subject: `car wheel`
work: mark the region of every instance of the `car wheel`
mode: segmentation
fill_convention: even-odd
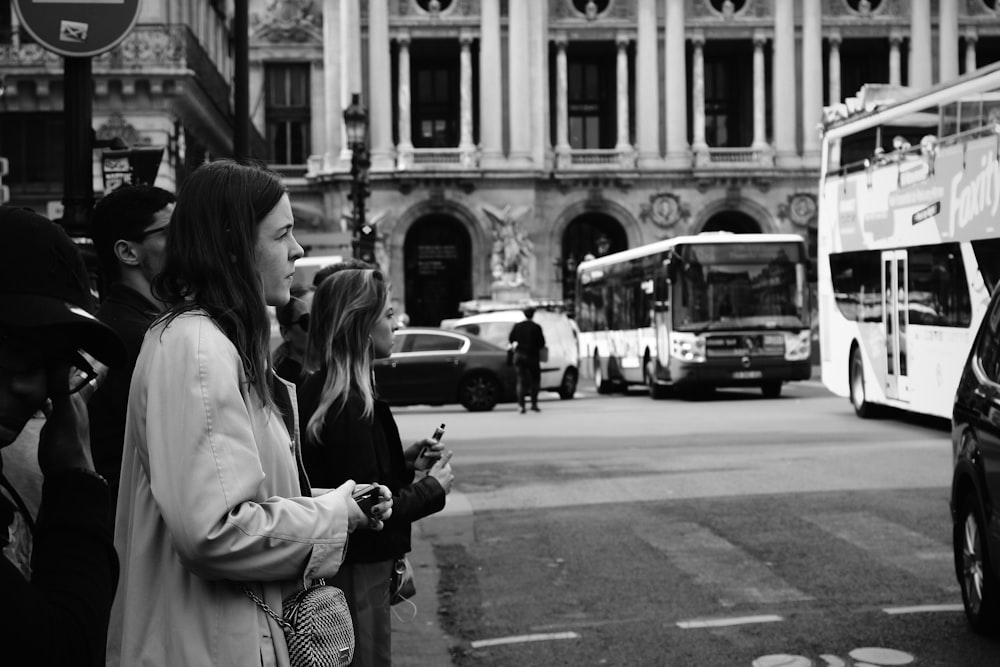
[[[501,393],[500,383],[493,377],[484,373],[477,373],[468,376],[461,381],[458,390],[458,397],[461,405],[470,411],[488,411],[493,409],[499,401]]]
[[[994,635],[998,631],[1000,592],[989,553],[983,510],[975,494],[970,492],[963,496],[954,528],[953,542],[955,563],[960,583],[965,613],[972,628],[979,634]]]
[[[563,376],[562,381],[559,387],[558,392],[561,399],[566,400],[574,398],[578,383],[578,371],[574,368],[567,368]]]
[[[782,381],[767,381],[761,387],[762,395],[766,398],[776,398],[780,397],[782,389]]]
[[[875,417],[875,406],[866,401],[866,391],[863,364],[860,350],[856,345],[851,352],[849,371],[849,387],[851,403],[857,416],[863,419]]]
[[[599,358],[595,356],[593,362],[593,375],[595,388],[598,394],[609,394],[612,390],[612,384],[604,377],[604,373],[600,363]]]

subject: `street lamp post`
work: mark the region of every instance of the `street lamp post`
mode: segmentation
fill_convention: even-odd
[[[354,92],[351,104],[343,111],[348,145],[352,152],[351,174],[352,178],[352,186],[349,198],[353,201],[354,224],[353,256],[366,262],[375,263],[375,230],[366,220],[366,200],[370,194],[369,168],[370,164],[367,139],[368,123],[367,109],[360,103],[360,94]]]

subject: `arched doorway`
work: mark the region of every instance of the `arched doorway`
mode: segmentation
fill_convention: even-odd
[[[706,222],[704,227],[701,231],[707,232],[718,231],[724,231],[741,234],[746,233],[760,233],[762,230],[760,224],[753,218],[745,213],[739,211],[729,210],[715,214]]]
[[[572,313],[575,293],[576,268],[588,255],[598,257],[628,249],[628,242],[626,232],[619,222],[612,217],[603,213],[589,212],[579,216],[566,226],[562,240],[561,268],[563,301],[568,311]]]
[[[461,223],[451,217],[443,215],[431,215],[418,220],[408,230],[404,244],[405,311],[410,318],[409,323],[414,326],[438,326],[442,319],[460,316],[459,303],[473,298],[471,267],[471,241],[469,233]]]

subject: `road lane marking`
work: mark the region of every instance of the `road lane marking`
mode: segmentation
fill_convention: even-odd
[[[776,615],[759,615],[755,616],[737,617],[682,621],[675,623],[679,628],[686,629],[709,628],[764,623],[779,622],[783,620],[783,617]]]
[[[636,535],[666,555],[672,564],[691,577],[697,585],[711,589],[722,606],[732,607],[742,603],[769,604],[813,600],[813,597],[791,586],[771,571],[769,567],[737,546],[695,522],[669,521],[644,522]]]
[[[950,547],[900,525],[870,513],[862,512],[828,513],[806,516],[805,520],[871,555],[880,561],[915,576],[928,583],[948,592],[959,592],[952,565],[953,553]]]
[[[569,631],[565,632],[543,633],[505,637],[499,638],[471,641],[471,648],[479,648],[511,644],[554,640],[573,639],[580,638],[576,632]]]
[[[920,613],[955,612],[963,612],[964,608],[962,604],[938,604],[936,605],[925,605],[883,608],[883,612],[887,614],[894,615]]]

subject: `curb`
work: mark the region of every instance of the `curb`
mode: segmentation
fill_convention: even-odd
[[[467,544],[473,541],[473,515],[471,506],[465,494],[452,490],[447,499],[446,507],[439,513],[413,523],[411,551],[408,555],[413,568],[417,592],[412,600],[416,610],[405,602],[392,607],[392,660],[394,667],[447,667],[452,665],[451,647],[459,643],[447,634],[440,625],[438,592],[440,573],[433,550],[434,544]]]

